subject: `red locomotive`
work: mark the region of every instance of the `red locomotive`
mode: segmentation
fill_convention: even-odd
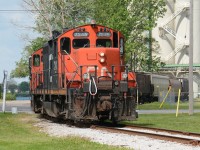
[[[92,121],[97,120],[103,120],[108,119],[114,122],[125,120],[135,120],[137,115],[135,108],[135,100],[136,80],[135,73],[129,71],[124,61],[125,54],[124,47],[124,37],[120,32],[107,27],[95,24],[89,24],[66,30],[61,35],[57,31],[53,31],[53,37],[43,47],[32,54],[30,58],[30,88],[32,97],[31,104],[33,111],[39,113],[46,114],[52,117],[68,119],[76,121],[84,121],[88,120]]]

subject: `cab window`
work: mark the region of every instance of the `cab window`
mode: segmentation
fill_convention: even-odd
[[[89,39],[74,39],[73,42],[73,48],[77,49],[80,48],[85,48],[90,47],[90,43]]]
[[[33,66],[40,66],[40,55],[34,55],[33,58]]]
[[[61,39],[61,50],[62,54],[70,54],[71,53],[70,42],[70,38],[66,37],[65,37]]]
[[[118,33],[117,32],[113,32],[113,47],[118,48]]]
[[[111,47],[111,40],[109,39],[97,39],[96,43],[96,47]]]

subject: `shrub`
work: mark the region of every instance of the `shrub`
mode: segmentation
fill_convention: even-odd
[[[6,100],[16,100],[16,95],[15,94],[7,93],[6,96]]]

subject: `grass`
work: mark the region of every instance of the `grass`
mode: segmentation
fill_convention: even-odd
[[[140,105],[138,105],[138,109],[141,110],[158,110],[161,104],[161,102],[154,102],[152,103],[147,103]],[[161,109],[176,109],[177,107],[177,103],[164,103]],[[189,103],[187,102],[180,102],[179,109],[189,109]],[[200,109],[200,101],[195,101],[194,104],[194,109]]]
[[[94,142],[90,142],[89,140],[77,137],[71,137],[61,138],[51,137],[43,133],[39,132],[39,128],[35,127],[34,125],[36,121],[37,116],[35,115],[21,114],[13,115],[9,113],[4,114],[0,112],[0,150],[9,150],[13,149],[18,150],[38,150],[42,149],[49,150],[77,150],[81,149],[94,150],[100,150],[104,149],[109,150],[125,150],[125,148],[114,147],[96,143]],[[155,127],[192,132],[200,133],[200,113],[197,113],[191,116],[185,114],[181,114],[177,117],[173,114],[143,114],[139,115],[138,121],[126,122],[125,123],[142,126]]]
[[[89,140],[77,137],[71,137],[61,138],[51,137],[43,133],[39,132],[39,128],[38,128],[34,126],[36,115],[21,114],[13,115],[9,113],[4,114],[0,112],[0,150],[13,150],[11,149],[18,150],[38,150],[42,149],[49,150],[77,150],[81,149],[94,150],[100,150],[104,149],[113,150],[117,149],[122,150],[126,148],[124,148],[114,147],[96,143],[94,142],[90,142]]]
[[[199,127],[200,121],[200,113],[197,113],[191,116],[187,114],[179,114],[179,116],[175,118],[175,114],[143,114],[139,115],[139,117],[137,121],[127,122],[126,123],[134,125],[144,126],[151,127],[155,127],[168,129],[185,131],[189,132],[193,132],[200,133],[200,125]]]

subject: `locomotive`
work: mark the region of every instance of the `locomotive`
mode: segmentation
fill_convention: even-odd
[[[121,32],[102,25],[94,24],[89,24],[66,30],[62,33],[55,31],[52,32],[53,36],[43,47],[35,51],[29,58],[30,82],[31,106],[34,112],[44,114],[52,117],[75,121],[98,121],[111,120],[112,122],[116,122],[124,120],[135,120],[137,117],[135,97],[136,89],[136,78],[135,73],[129,70],[125,63],[124,37]]]

